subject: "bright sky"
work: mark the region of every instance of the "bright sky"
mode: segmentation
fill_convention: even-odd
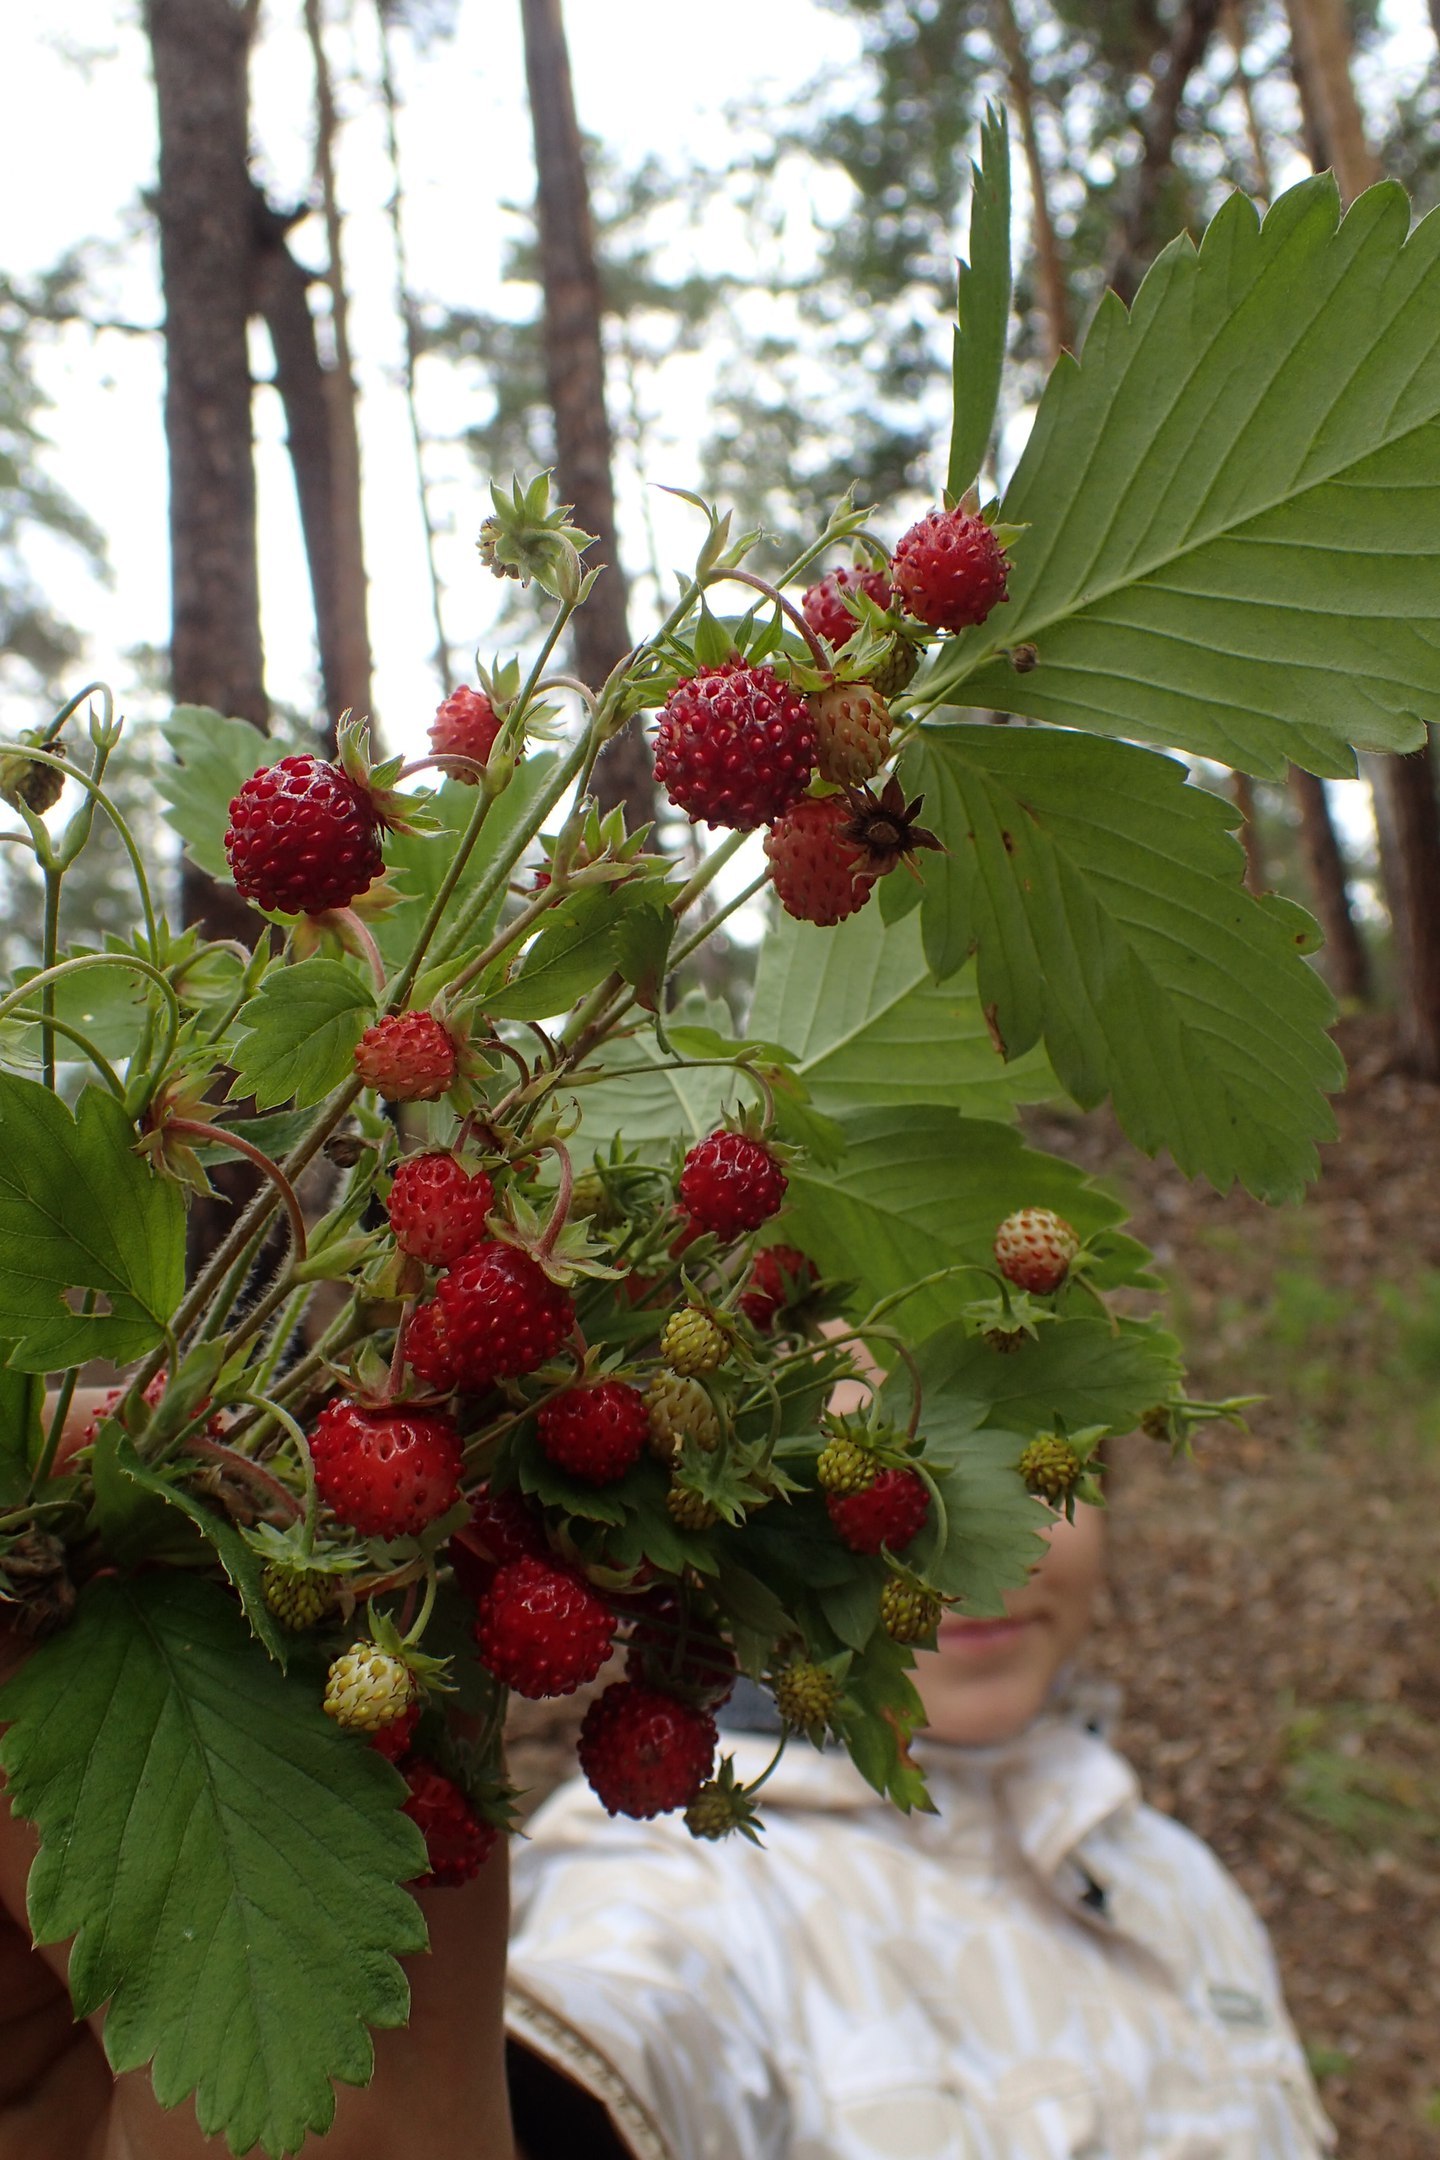
[[[154,180],[154,105],[139,11],[107,0],[69,0],[6,25],[6,130],[0,142],[0,266],[19,277],[45,269],[75,243],[95,238],[110,251],[99,278],[98,313],[138,324],[159,322],[156,250],[139,195]],[[391,746],[416,749],[435,705],[429,603],[412,457],[401,395],[382,123],[365,86],[375,78],[375,17],[363,0],[334,25],[329,48],[345,116],[340,186],[351,211],[345,241],[361,384],[366,527],[378,713]],[[782,100],[823,65],[842,70],[858,50],[853,28],[813,0],[728,0],[722,17],[660,0],[568,0],[567,21],[582,122],[632,163],[649,150],[666,162],[721,161],[731,140],[725,108],[737,99]],[[90,627],[89,659],[134,711],[142,705],[122,654],[133,644],[164,645],[169,631],[165,452],[161,425],[162,353],[159,339],[73,328],[56,337],[43,358],[55,474],[110,537],[114,578],[108,591],[77,575],[71,552],[51,542],[36,547],[36,567],[61,604]],[[458,34],[420,55],[398,34],[411,284],[454,304],[519,314],[533,296],[500,280],[503,249],[517,222],[498,206],[534,190],[517,5],[511,0],[460,0]],[[277,398],[263,390],[256,400],[267,665],[273,695],[305,708],[315,699],[310,605]],[[270,5],[253,72],[253,121],[264,179],[278,202],[303,198],[311,175],[310,64],[295,5]],[[452,457],[436,506],[449,529],[442,550],[448,633],[459,655],[490,647],[499,590],[478,565],[472,538],[487,506],[472,474]],[[649,479],[693,486],[704,395],[703,364],[680,361],[667,379]],[[1394,96],[1434,52],[1423,0],[1385,0],[1392,41],[1369,86],[1377,100]],[[662,560],[687,561],[697,538],[692,516],[652,487],[648,492]],[[464,426],[462,395],[431,370],[426,408],[432,427]],[[643,559],[640,479],[622,472],[622,518],[632,559]],[[315,220],[297,235],[297,253],[316,263],[323,249]],[[256,370],[269,367],[265,339],[256,336]]]

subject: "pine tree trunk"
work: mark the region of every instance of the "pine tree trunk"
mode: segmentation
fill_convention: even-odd
[[[1384,888],[1391,914],[1395,946],[1400,1055],[1405,1068],[1424,1078],[1440,1081],[1440,799],[1431,741],[1411,756],[1387,759],[1372,769]],[[1343,0],[1286,0],[1292,36],[1292,62],[1309,130],[1318,140],[1319,153],[1334,171],[1346,203],[1381,177],[1379,164],[1367,141],[1350,69],[1351,39]]]
[[[575,667],[580,679],[597,687],[630,648],[626,584],[619,562],[614,503],[611,432],[606,409],[601,287],[595,252],[587,182],[560,0],[520,0],[537,174],[537,201],[548,395],[554,413],[557,487],[581,527],[597,537],[585,560],[608,565],[575,621]],[[653,818],[655,798],[649,750],[633,723],[605,752],[596,771],[596,791],[605,807],[623,802],[630,826]]]
[[[330,632],[340,706],[329,713],[333,723],[346,708],[365,716],[372,712],[372,656],[368,627],[367,586],[363,547],[361,477],[356,388],[348,328],[348,295],[343,270],[342,231],[334,168],[336,115],[318,0],[305,0],[305,21],[315,71],[316,163],[326,234],[334,356],[322,379],[329,419],[331,478],[331,566],[329,584]]]
[[[1012,101],[1018,119],[1032,198],[1032,219],[1040,296],[1046,336],[1046,358],[1052,366],[1062,349],[1074,346],[1074,326],[1062,255],[1049,206],[1048,184],[1035,125],[1032,77],[1020,27],[1011,0],[993,0],[996,35],[1004,57]]]
[[[247,165],[249,16],[227,0],[146,0],[145,23],[152,51],[159,123],[159,182],[156,200],[165,313],[166,381],[164,415],[169,466],[172,611],[171,670],[175,698],[268,725],[260,620],[247,318],[251,291],[252,205]],[[233,935],[245,908],[190,865],[185,866],[183,912],[218,934]]]
[[[1371,994],[1369,958],[1349,903],[1346,866],[1330,812],[1326,787],[1322,780],[1292,764],[1287,780],[1298,815],[1301,842],[1316,913],[1326,939],[1323,963],[1335,995],[1348,1001],[1367,1003]]]
[[[1176,20],[1167,51],[1164,72],[1154,85],[1142,126],[1142,153],[1133,178],[1130,205],[1106,280],[1127,305],[1131,303],[1154,252],[1153,227],[1161,186],[1172,164],[1182,104],[1188,82],[1204,57],[1219,17],[1221,0],[1189,0]]]

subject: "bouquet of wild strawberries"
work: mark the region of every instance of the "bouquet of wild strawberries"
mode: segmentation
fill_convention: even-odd
[[[76,2010],[107,2006],[106,2049],[241,2150],[289,2151],[331,2119],[332,2080],[368,2077],[371,2027],[405,2020],[403,1957],[425,1941],[410,1885],[469,1880],[511,1816],[501,1742],[507,1694],[563,1697],[623,1660],[580,1724],[579,1766],[612,1812],[680,1811],[697,1837],[755,1833],[757,1802],[720,1751],[715,1714],[741,1672],[771,1692],[786,1736],[837,1744],[902,1808],[928,1804],[907,1744],[920,1709],[907,1670],[948,1604],[993,1613],[1039,1554],[1043,1511],[1094,1499],[1099,1440],[1137,1425],[1174,1442],[1216,1407],[1185,1402],[1172,1338],[1107,1293],[1154,1284],[1107,1191],[1017,1137],[1016,1105],[1064,1091],[1083,1106],[1109,1093],[1132,1136],[1217,1181],[1286,1195],[1309,1174],[1336,1070],[1309,922],[1287,902],[1245,893],[1231,810],[1145,739],[1210,748],[1208,669],[1237,646],[1224,549],[1285,487],[1273,369],[1307,344],[1285,264],[1303,242],[1311,296],[1392,248],[1384,218],[1336,220],[1319,182],[1265,223],[1229,209],[1133,319],[1102,314],[1084,364],[1057,370],[999,521],[972,491],[992,427],[1009,290],[1005,130],[990,123],[959,313],[956,426],[946,498],[888,550],[848,502],[777,582],[745,568],[752,542],[714,513],[670,615],[594,692],[550,664],[596,573],[544,480],[496,494],[481,553],[554,603],[534,664],[497,667],[440,705],[423,788],[346,726],[337,758],[280,756],[245,723],[184,707],[169,721],[168,813],[193,860],[257,909],[254,948],[170,927],[106,776],[122,730],[99,689],[0,751],[0,791],[44,881],[38,957],[0,996],[0,1606],[33,1648],[0,1697],[7,1796],[41,1838],[28,1898],[38,1940],[69,1938]],[[655,775],[679,814],[723,837],[681,859],[594,807],[590,781],[607,741],[655,712]],[[1247,676],[1219,734],[1256,772],[1345,749],[1270,657]],[[139,901],[133,933],[65,949],[64,879],[101,817],[120,834]],[[765,891],[773,910],[743,1026],[692,964],[731,910]],[[1324,361],[1370,389],[1360,434],[1420,395],[1414,309],[1366,374],[1333,338]],[[187,1279],[186,1201],[238,1162],[252,1193]],[[1282,625],[1332,507],[1311,474],[1303,562],[1269,540],[1269,586],[1243,598]],[[1224,386],[1232,446],[1250,383],[1246,470],[1206,480],[1204,420]],[[1374,679],[1364,740],[1401,746],[1414,727]],[[1308,610],[1305,638],[1354,672],[1376,657]],[[94,1415],[76,1419],[75,1388],[94,1360],[118,1376]],[[763,827],[752,879],[718,906],[720,873]],[[1374,540],[1366,576],[1406,583],[1406,560]],[[60,831],[48,823],[68,780],[81,802]],[[1333,516],[1362,516],[1341,472]],[[997,710],[1059,724],[996,729]]]

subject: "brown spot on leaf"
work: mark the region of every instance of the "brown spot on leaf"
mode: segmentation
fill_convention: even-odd
[[[1008,1048],[998,1026],[997,1007],[993,1002],[985,1005],[984,1016],[992,1044],[999,1057],[1003,1060],[1008,1060]]]

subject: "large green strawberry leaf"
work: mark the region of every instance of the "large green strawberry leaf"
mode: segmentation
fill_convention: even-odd
[[[917,913],[887,925],[874,904],[831,930],[781,917],[770,929],[761,950],[750,1017],[751,1032],[788,1046],[817,1109],[827,1114],[862,1106],[946,1104],[973,1117],[1011,1119],[1017,1104],[1056,1094],[1056,1083],[1039,1049],[1005,1063],[991,1036],[971,970],[936,982],[926,957]]]
[[[1317,1169],[1315,1143],[1334,1134],[1324,1091],[1343,1083],[1343,1065],[1325,1031],[1334,1009],[1329,993],[1304,958],[1318,940],[1314,923],[1290,902],[1246,893],[1232,805],[1189,783],[1181,764],[1135,746],[1059,731],[950,725],[928,729],[906,765],[906,783],[920,787],[952,851],[928,871],[922,915],[926,953],[938,979],[951,976],[978,947],[979,995],[1013,1055],[1043,1038],[1056,1074],[1074,1099],[1087,1108],[1109,1093],[1129,1136],[1148,1153],[1167,1146],[1186,1174],[1202,1173],[1223,1190],[1237,1178],[1261,1198],[1293,1198]]]
[[[271,741],[246,720],[225,717],[211,708],[180,704],[160,727],[174,755],[174,762],[160,762],[155,771],[155,785],[166,805],[165,818],[181,837],[187,856],[212,877],[229,882],[230,870],[223,843],[231,800],[248,778],[283,753],[284,746]]]
[[[1434,572],[1434,535],[1440,527],[1440,217],[1432,213],[1408,237],[1409,202],[1393,182],[1368,190],[1344,216],[1328,173],[1284,193],[1263,218],[1238,194],[1217,213],[1198,248],[1180,236],[1153,265],[1129,314],[1111,293],[1103,299],[1078,362],[1063,354],[1049,379],[1028,444],[1003,501],[1003,520],[1028,527],[1015,546],[1010,601],[948,651],[917,689],[923,701],[990,707],[1199,753],[1253,774],[1281,778],[1289,759],[1325,775],[1353,772],[1350,744],[1386,751],[1416,748],[1425,721],[1440,721],[1440,582]],[[1021,674],[1004,655],[1022,642],[1036,646],[1039,665]]]
[[[353,1071],[353,1052],[363,1032],[376,1018],[376,999],[370,984],[352,967],[332,958],[314,957],[290,967],[271,967],[239,1014],[230,1059],[237,1076],[229,1094],[232,1100],[252,1098],[260,1110],[293,1101],[296,1110],[314,1106]]]
[[[948,494],[957,499],[976,481],[989,450],[999,398],[1010,315],[1012,278],[1010,240],[1011,199],[1008,118],[1004,107],[989,106],[981,128],[981,162],[971,164],[970,260],[958,264],[957,320],[953,351],[953,424],[947,482]]]
[[[409,1989],[396,1958],[425,1948],[425,1925],[401,1884],[424,1869],[423,1841],[398,1808],[404,1789],[388,1764],[324,1718],[313,1686],[286,1680],[253,1643],[231,1598],[212,1581],[158,1570],[132,1579],[95,1579],[83,1591],[74,1623],[42,1645],[0,1693],[0,1720],[11,1720],[0,1747],[12,1804],[41,1834],[27,1899],[37,1941],[74,1939],[69,1978],[78,2016],[108,2004],[104,2045],[117,2072],[150,2062],[160,2104],[173,2107],[193,2091],[201,2130],[226,2136],[234,2152],[290,2153],[333,2120],[332,2079],[363,2084],[374,2067],[369,2028],[403,2024]]]
[[[992,1244],[998,1224],[1015,1209],[1032,1205],[1053,1208],[1084,1237],[1095,1237],[1102,1259],[1092,1276],[1098,1285],[1150,1283],[1143,1249],[1116,1229],[1126,1211],[1108,1192],[1070,1164],[1027,1148],[1013,1129],[992,1121],[967,1119],[944,1107],[851,1110],[836,1119],[846,1145],[839,1165],[827,1170],[802,1157],[789,1164],[785,1238],[809,1254],[825,1275],[857,1284],[851,1307],[858,1317],[876,1300],[897,1293],[938,1269],[956,1270],[950,1279],[912,1293],[889,1316],[912,1341],[952,1321],[964,1302],[996,1293]]]
[[[667,1155],[676,1140],[685,1148],[715,1128],[725,1105],[754,1099],[754,1090],[721,1064],[686,1064],[660,1042],[654,1029],[648,1025],[605,1046],[601,1066],[605,1076],[576,1089],[584,1123],[573,1147],[577,1162],[587,1163],[596,1151],[604,1151],[618,1135],[628,1147],[648,1156]],[[710,1029],[722,1048],[734,1035],[730,1013],[723,1002],[692,995],[670,1017],[679,1033],[687,1025]]]
[[[15,1336],[8,1363],[22,1371],[49,1372],[101,1357],[125,1364],[158,1344],[183,1292],[184,1210],[178,1186],[154,1173],[134,1151],[136,1134],[117,1099],[96,1087],[83,1090],[73,1114],[61,1099],[36,1082],[0,1071],[0,1307],[6,1334]],[[75,1310],[67,1300],[75,1293],[93,1292],[94,1311]]]
[[[475,788],[446,779],[428,805],[441,830],[427,834],[391,833],[385,839],[386,862],[401,898],[374,923],[375,936],[388,966],[395,970],[409,958],[423,922],[450,867],[458,841],[476,806]],[[530,754],[518,766],[508,787],[492,804],[474,848],[463,869],[447,913],[447,922],[454,919],[502,849],[512,842],[555,773],[557,754],[544,751]],[[472,930],[475,947],[483,944],[490,935],[507,896],[502,885]],[[472,957],[468,948],[455,963]]]

